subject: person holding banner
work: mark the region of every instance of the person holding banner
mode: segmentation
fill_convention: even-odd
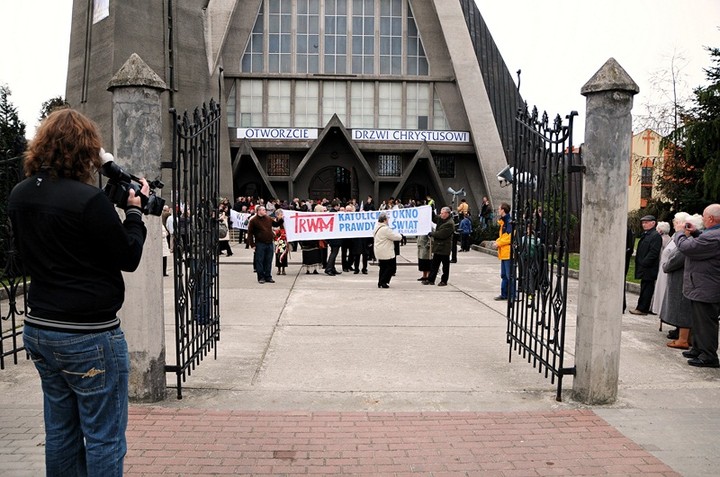
[[[378,283],[378,288],[389,288],[389,283],[396,270],[396,259],[394,242],[402,239],[401,235],[389,227],[388,222],[388,217],[386,213],[380,213],[374,231],[374,248],[375,256],[378,261],[379,268]]]
[[[441,264],[442,264],[443,272],[438,286],[446,286],[449,277],[450,259],[451,250],[455,231],[455,225],[450,208],[446,206],[442,208],[439,216],[433,216],[433,220],[437,225],[436,231],[427,234],[433,238],[432,250],[433,254],[431,271],[427,279],[423,281],[423,285],[434,285]]]

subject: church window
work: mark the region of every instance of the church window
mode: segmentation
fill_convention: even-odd
[[[421,38],[412,14],[409,8],[407,23],[408,30],[407,35],[407,75],[428,75],[429,71],[428,62],[424,50]]]
[[[268,175],[273,176],[290,176],[289,154],[283,153],[272,153],[267,155],[267,167]]]
[[[254,27],[250,35],[248,43],[242,60],[241,69],[244,72],[262,72],[264,67],[263,46],[263,40],[264,34],[263,21],[264,17],[262,4],[261,5]]]
[[[402,0],[388,0],[380,3],[380,74],[401,75],[402,73]]]
[[[316,81],[303,81],[297,80],[295,86],[295,119],[294,126],[299,127],[317,127],[319,122],[319,83]]]
[[[322,107],[323,109],[323,125],[327,124],[335,113],[343,124],[347,124],[347,116],[346,112],[347,108],[347,83],[339,81],[327,81],[323,83]]]
[[[287,73],[291,72],[292,38],[291,32],[292,18],[292,0],[269,0],[268,54],[268,68],[269,72],[279,73]]]
[[[353,82],[351,85],[351,112],[350,119],[352,123],[349,127],[356,128],[374,128],[374,116],[375,94],[373,82]]]
[[[439,155],[434,157],[435,164],[438,171],[439,176],[442,178],[455,178],[455,157],[451,155]]]
[[[347,0],[326,0],[325,4],[324,65],[324,70],[325,74],[346,74],[347,44]]]
[[[226,116],[228,127],[232,128],[236,127],[236,92],[235,83],[233,83],[230,89],[230,92],[228,96],[226,111]]]
[[[263,124],[263,84],[262,80],[242,80],[240,83],[240,127],[261,127]]]
[[[379,87],[378,116],[378,127],[385,129],[398,129],[402,128],[402,83],[380,82]]]
[[[353,0],[352,29],[352,74],[374,74],[375,29],[375,11],[374,0]]]
[[[296,61],[297,65],[296,69],[297,73],[319,73],[319,44],[320,40],[319,29],[319,0],[298,0],[297,9],[297,32],[296,36],[297,48]]]
[[[407,90],[406,113],[406,129],[427,129],[428,123],[428,117],[430,109],[430,103],[431,85],[427,83],[407,83]]]
[[[396,177],[402,175],[402,163],[400,155],[379,155],[377,169],[378,176],[385,177]]]
[[[268,82],[268,95],[267,99],[268,105],[268,127],[287,127],[291,126],[291,82],[288,80],[278,80]]]

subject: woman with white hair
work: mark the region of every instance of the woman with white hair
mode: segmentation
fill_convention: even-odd
[[[663,252],[664,262],[661,266],[666,276],[666,288],[660,312],[661,321],[677,327],[677,335],[671,332],[667,336],[676,338],[667,343],[668,347],[680,349],[689,349],[692,314],[689,312],[691,305],[688,299],[684,297],[682,290],[685,259],[684,255],[678,250],[675,241],[671,241]],[[675,234],[684,234],[685,223],[689,221],[695,224],[698,229],[702,228],[702,217],[698,222],[697,217],[693,217],[684,212],[680,212],[675,215],[673,222]]]
[[[662,240],[662,245],[659,264],[659,269],[651,306],[651,312],[656,315],[660,313],[662,302],[665,294],[666,280],[666,276],[663,271],[664,257],[666,257],[663,253],[671,239],[670,232],[670,223],[662,221],[657,223],[656,230],[660,235]]]
[[[388,216],[385,212],[379,214],[377,223],[374,230],[374,252],[379,264],[378,288],[389,288],[389,283],[396,270],[396,259],[394,242],[402,239],[401,234],[393,230],[388,224]]]

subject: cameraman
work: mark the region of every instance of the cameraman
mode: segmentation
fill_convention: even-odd
[[[128,388],[129,360],[127,347],[117,314],[123,303],[125,289],[121,271],[134,271],[139,264],[146,233],[142,218],[141,199],[130,189],[123,223],[104,192],[93,184],[101,164],[101,139],[96,124],[75,110],[62,109],[52,113],[43,121],[25,154],[24,171],[27,178],[16,186],[10,194],[8,206],[15,242],[27,274],[31,277],[23,335],[25,347],[40,375],[44,398],[46,474],[51,475],[118,477],[122,475],[126,444],[125,433],[128,416]],[[148,195],[149,184],[142,178],[142,194]]]

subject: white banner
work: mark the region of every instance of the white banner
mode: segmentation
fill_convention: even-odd
[[[323,239],[363,237],[372,237],[379,213],[385,212],[388,216],[388,225],[398,233],[408,236],[424,235],[431,231],[432,219],[432,211],[430,206],[415,207],[382,211],[358,212],[349,213],[343,212],[323,212],[319,213],[307,212],[285,211],[285,228],[288,241],[314,240]]]
[[[389,142],[393,141],[410,142],[421,142],[425,141],[439,143],[470,143],[470,133],[466,131],[419,130],[394,130],[372,129],[352,129],[352,139],[358,141],[378,141]]]
[[[318,138],[318,130],[307,128],[237,128],[237,139],[260,139],[283,140],[313,140]]]
[[[251,214],[247,213],[240,213],[232,209],[230,211],[231,228],[236,229],[240,229],[247,230],[248,226],[248,220]]]

